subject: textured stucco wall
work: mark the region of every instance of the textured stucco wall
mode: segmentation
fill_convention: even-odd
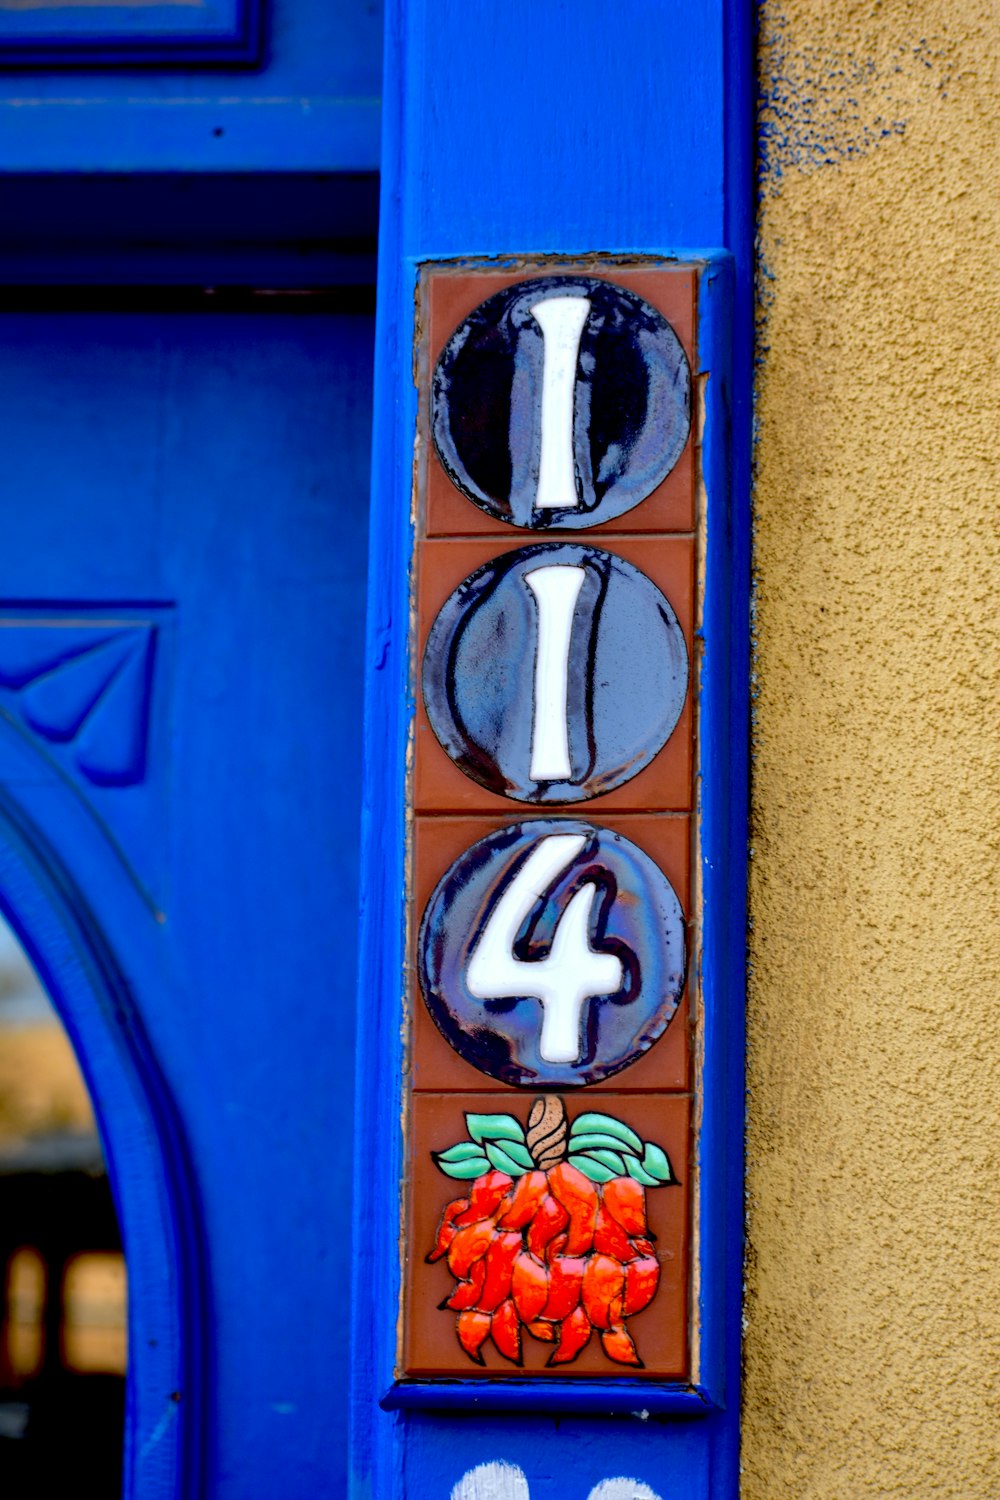
[[[746,1500],[864,1500],[868,1497],[994,1499],[1000,1495],[998,1117],[1000,1113],[1000,966],[997,897],[1000,762],[997,441],[998,306],[996,16],[988,0],[767,0],[761,13],[762,163],[756,512],[757,631],[748,1128],[748,1271],[743,1492]]]

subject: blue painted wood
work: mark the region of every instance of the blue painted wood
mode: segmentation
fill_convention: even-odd
[[[98,1109],[123,1226],[132,1288],[127,1500],[254,1500],[264,1493],[296,1500],[346,1492],[351,1161],[361,669],[367,506],[372,323],[368,314],[318,310],[313,298],[209,312],[178,304],[0,314],[0,398],[5,414],[5,474],[0,557],[0,631],[24,630],[19,651],[4,642],[0,711],[0,899],[50,988],[79,1051]],[[157,631],[143,773],[128,784],[96,784],[74,758],[78,735],[59,740],[45,732],[70,720],[68,686],[35,727],[23,698],[37,677],[14,684],[52,650],[44,630],[68,653],[95,633],[136,633],[142,620]]]
[[[0,78],[0,158],[4,172],[321,172],[378,170],[379,148],[381,12],[367,0],[272,0],[261,66],[240,71],[191,62],[158,69],[76,69],[69,79],[63,69],[10,71]],[[183,5],[175,13],[190,19],[199,9]]]
[[[96,2],[80,7],[53,2],[20,10],[0,10],[0,66],[37,67],[99,66],[108,67],[136,64],[166,67],[172,64],[250,64],[258,61],[263,40],[263,11],[259,0],[207,0],[195,7],[164,4],[123,6]]]
[[[683,1420],[650,1417],[639,1410],[629,1418],[499,1416],[491,1419],[474,1414],[451,1420],[410,1420],[403,1443],[405,1471],[401,1481],[407,1500],[450,1500],[454,1484],[475,1466],[500,1460],[521,1469],[528,1480],[530,1500],[587,1500],[593,1488],[611,1477],[626,1476],[644,1485],[663,1500],[681,1500],[713,1493],[712,1451],[706,1440],[709,1419]]]
[[[751,221],[751,13],[744,0],[718,0],[687,12],[633,1],[609,13],[591,0],[574,8],[483,5],[396,0],[387,16],[383,169],[368,639],[360,996],[370,1021],[362,1038],[356,1241],[367,1253],[357,1262],[351,1493],[378,1499],[443,1494],[473,1465],[502,1457],[525,1470],[534,1500],[561,1500],[616,1472],[633,1475],[658,1491],[714,1500],[737,1495],[741,1226],[743,932],[745,925]],[[702,334],[708,381],[706,423],[709,551],[701,667],[705,1045],[699,1167],[703,1207],[700,1293],[701,1387],[712,1406],[695,1421],[569,1419],[536,1414],[469,1421],[479,1390],[456,1381],[448,1390],[455,1412],[400,1407],[412,1397],[393,1384],[399,1222],[401,1033],[406,743],[413,706],[407,631],[411,463],[416,410],[412,373],[414,287],[420,260],[450,257],[595,251],[705,259]],[[573,1399],[568,1388],[554,1398],[563,1410]]]
[[[467,1383],[444,1381],[434,1384],[414,1381],[394,1384],[380,1404],[384,1410],[508,1412],[533,1412],[586,1414],[599,1416],[630,1415],[641,1409],[649,1414],[695,1417],[707,1414],[713,1403],[698,1389],[629,1381],[581,1383],[521,1380],[516,1381]]]

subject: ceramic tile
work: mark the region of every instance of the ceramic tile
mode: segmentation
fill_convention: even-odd
[[[436,886],[462,854],[493,830],[520,822],[516,815],[504,818],[420,817],[415,822],[413,861],[413,913],[408,970],[408,992],[411,1021],[411,1084],[417,1090],[489,1090],[496,1081],[464,1059],[444,1037],[428,1011],[419,984],[416,951],[420,922]],[[687,1090],[690,1066],[689,1005],[686,989],[664,1033],[640,1060],[587,1090]],[[620,815],[599,820],[601,825],[625,835],[655,862],[675,890],[686,915],[690,908],[690,818],[683,816]]]
[[[612,790],[573,804],[579,810],[686,810],[692,806],[692,714],[690,683],[693,676],[694,572],[695,545],[693,539],[670,537],[616,539],[614,545],[600,549],[642,573],[666,599],[682,632],[686,651],[687,690],[683,692],[679,716],[663,747],[642,770]],[[415,729],[414,806],[417,811],[471,812],[508,810],[511,801],[473,780],[449,756],[431,726],[424,697],[424,653],[428,637],[443,607],[465,580],[500,559],[519,552],[524,543],[464,540],[427,542],[420,547],[417,588],[417,705]],[[531,657],[520,644],[506,657],[499,655],[490,675],[531,672]],[[644,663],[635,663],[633,689],[619,702],[618,713],[628,713],[630,703],[643,698]],[[616,682],[613,673],[605,673],[610,704],[609,719],[614,719]],[[530,717],[530,710],[518,709],[518,702],[531,701],[532,683],[526,679],[519,699],[512,700],[515,710]],[[650,649],[649,675],[668,670]],[[646,707],[642,702],[634,705],[637,715]],[[639,650],[652,638],[646,631]],[[566,538],[559,536],[557,547],[565,548]],[[627,579],[620,593],[628,598]],[[440,661],[434,656],[435,672],[440,670]],[[531,537],[532,555],[538,539]]]
[[[407,1167],[401,1372],[404,1378],[687,1378],[694,924],[691,903],[695,690],[696,272],[595,262],[429,273],[422,282],[416,370],[420,393],[413,638],[416,688],[407,971]]]
[[[605,1094],[562,1100],[557,1096],[523,1096],[508,1090],[490,1095],[414,1095],[409,1122],[409,1154],[402,1375],[473,1379],[507,1377],[684,1379],[688,1371],[690,1164],[690,1107],[687,1098]],[[620,1170],[629,1161],[645,1177],[645,1188]],[[493,1162],[513,1167],[520,1177],[499,1173]],[[576,1123],[582,1115],[603,1117]],[[448,1173],[477,1173],[459,1179]]]
[[[488,298],[520,282],[556,275],[586,275],[614,284],[642,298],[665,317],[681,343],[692,371],[697,370],[694,341],[697,276],[693,269],[661,267],[618,269],[602,264],[564,263],[525,267],[508,273],[437,271],[426,276],[423,305],[427,334],[420,361],[422,389],[427,393],[431,375],[444,346],[460,323]],[[452,482],[441,463],[431,439],[428,400],[422,400],[420,416],[424,532],[427,536],[515,534],[509,524],[478,509]],[[694,528],[694,484],[696,445],[693,428],[674,467],[646,499],[621,516],[587,529],[587,535],[624,532],[689,531]]]

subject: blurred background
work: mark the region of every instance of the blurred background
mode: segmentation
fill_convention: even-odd
[[[0,1401],[0,1492],[6,1500],[54,1496],[87,1474],[87,1492],[98,1500],[119,1495],[126,1363],[126,1274],[117,1223],[88,1091],[66,1032],[12,930],[0,916]]]

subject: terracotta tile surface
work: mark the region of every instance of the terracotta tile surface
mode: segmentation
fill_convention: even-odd
[[[646,1189],[646,1208],[660,1270],[660,1284],[649,1306],[627,1321],[644,1369],[614,1363],[604,1353],[595,1334],[573,1363],[546,1370],[551,1345],[523,1336],[524,1367],[520,1370],[485,1341],[482,1367],[473,1362],[458,1344],[455,1311],[439,1307],[457,1282],[444,1259],[428,1265],[425,1258],[434,1246],[442,1211],[449,1202],[468,1194],[468,1185],[444,1176],[429,1153],[445,1150],[467,1137],[465,1112],[511,1112],[526,1121],[531,1100],[506,1091],[488,1095],[415,1095],[412,1106],[408,1155],[413,1169],[407,1188],[409,1252],[404,1270],[406,1315],[402,1372],[409,1376],[432,1375],[469,1378],[531,1376],[680,1379],[687,1374],[687,1275],[690,1168],[690,1104],[684,1097],[601,1095],[600,1110],[621,1120],[665,1150],[680,1184]],[[586,1097],[566,1100],[569,1119],[595,1107],[589,1092]]]
[[[416,371],[419,388],[413,648],[416,700],[411,785],[412,837],[406,996],[408,1040],[403,1314],[399,1374],[404,1379],[554,1378],[571,1381],[624,1378],[686,1380],[690,1369],[689,1336],[693,1050],[691,989],[698,920],[692,906],[695,710],[695,476],[699,456],[694,427],[674,468],[652,493],[627,513],[599,526],[542,532],[518,528],[485,514],[455,486],[438,460],[429,430],[429,388],[435,361],[455,329],[484,299],[519,282],[552,274],[597,276],[633,291],[658,309],[673,327],[696,375],[697,270],[664,264],[623,266],[595,259],[575,262],[531,262],[502,271],[489,267],[427,268],[420,285]],[[667,1029],[642,1058],[599,1084],[557,1091],[570,1119],[594,1111],[614,1117],[666,1151],[680,1184],[646,1188],[644,1197],[661,1280],[650,1304],[625,1321],[644,1367],[614,1362],[595,1333],[575,1361],[546,1369],[554,1345],[522,1335],[523,1367],[509,1362],[486,1336],[477,1365],[458,1343],[456,1310],[439,1307],[457,1285],[446,1258],[427,1263],[445,1205],[468,1194],[470,1183],[449,1179],[430,1155],[469,1140],[466,1113],[513,1115],[524,1127],[538,1092],[503,1085],[462,1058],[440,1033],[421,997],[416,956],[420,921],[439,880],[474,843],[506,825],[562,816],[609,828],[632,841],[653,860],[675,889],[688,923],[688,985]],[[471,779],[449,758],[430,726],[421,696],[421,663],[429,631],[446,600],[471,573],[503,553],[547,542],[604,548],[642,571],[667,598],[685,635],[690,671],[687,696],[675,729],[650,763],[623,785],[584,802],[535,804],[492,793]],[[518,1328],[512,1301],[496,1334],[502,1346]]]

